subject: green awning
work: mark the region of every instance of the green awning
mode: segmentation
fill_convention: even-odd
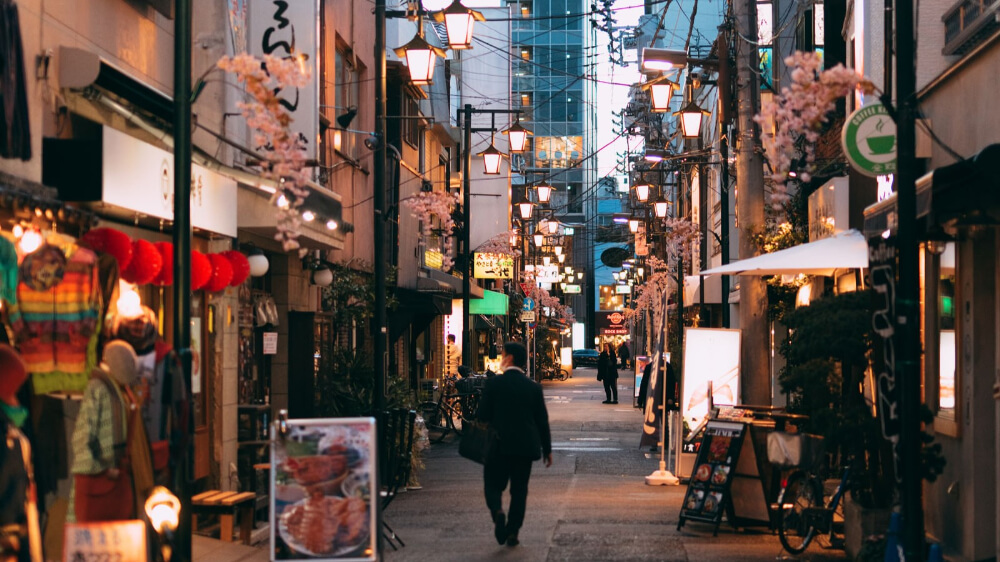
[[[508,296],[505,294],[487,290],[483,290],[485,296],[481,299],[469,300],[470,309],[469,314],[492,315],[506,315],[508,311]]]

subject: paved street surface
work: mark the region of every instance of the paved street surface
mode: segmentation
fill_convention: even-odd
[[[407,544],[397,552],[386,546],[384,560],[391,562],[416,561],[687,561],[768,561],[792,559],[783,552],[777,537],[764,528],[735,529],[724,524],[715,538],[710,525],[688,522],[679,532],[676,528],[685,487],[646,486],[643,478],[658,468],[658,457],[638,449],[642,416],[631,406],[633,393],[630,379],[620,378],[620,405],[604,405],[603,386],[595,380],[595,369],[578,369],[568,381],[545,381],[544,386],[553,434],[554,465],[547,470],[540,462],[534,464],[525,524],[520,533],[520,547],[497,546],[483,496],[480,466],[457,455],[457,440],[450,436],[442,443],[433,445],[424,455],[425,468],[418,476],[423,489],[400,493],[383,516]],[[262,562],[268,560],[267,542],[251,547],[195,536],[194,559],[218,562]],[[827,550],[815,542],[799,560],[844,560],[843,550]]]
[[[568,381],[545,381],[544,386],[553,434],[553,466],[547,470],[540,461],[533,466],[525,524],[520,533],[520,547],[497,546],[483,496],[480,466],[457,455],[457,440],[434,445],[424,456],[425,468],[420,474],[421,490],[399,494],[383,516],[407,544],[398,551],[386,550],[386,561],[466,560],[555,561],[772,561],[786,558],[777,537],[765,528],[735,530],[724,524],[715,538],[709,525],[688,522],[679,532],[676,528],[685,487],[646,486],[643,478],[658,468],[658,454],[649,458],[638,448],[642,416],[632,405],[632,380],[621,377],[618,406],[601,404],[605,394],[592,369],[578,369]],[[844,560],[843,550],[826,550],[814,543],[801,560]]]

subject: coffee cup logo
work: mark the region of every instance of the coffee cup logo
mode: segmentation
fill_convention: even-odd
[[[859,172],[872,177],[893,173],[896,168],[896,125],[882,104],[871,104],[856,111],[848,118],[842,132],[842,143],[845,154],[855,169]]]

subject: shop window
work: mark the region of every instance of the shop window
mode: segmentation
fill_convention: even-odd
[[[947,242],[945,252],[938,258],[940,263],[937,282],[937,303],[936,326],[938,334],[938,379],[937,414],[940,418],[956,420],[956,374],[957,358],[955,313],[956,261],[955,242]]]
[[[349,57],[342,52],[338,50],[335,57],[334,96],[335,114],[339,116],[345,112],[350,107],[358,107],[360,99],[360,72],[351,62]],[[351,158],[357,158],[359,148],[358,135],[333,131],[333,139],[334,149]]]
[[[421,120],[415,118],[420,115],[420,113],[418,101],[410,96],[405,96],[403,103],[403,113],[404,117],[401,121],[402,139],[416,149],[419,145]]]

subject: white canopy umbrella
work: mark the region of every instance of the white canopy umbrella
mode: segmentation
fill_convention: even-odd
[[[832,276],[836,270],[868,268],[868,244],[863,234],[856,230],[848,230],[818,241],[803,244],[778,251],[734,262],[700,272],[701,275],[790,275],[799,274]]]

